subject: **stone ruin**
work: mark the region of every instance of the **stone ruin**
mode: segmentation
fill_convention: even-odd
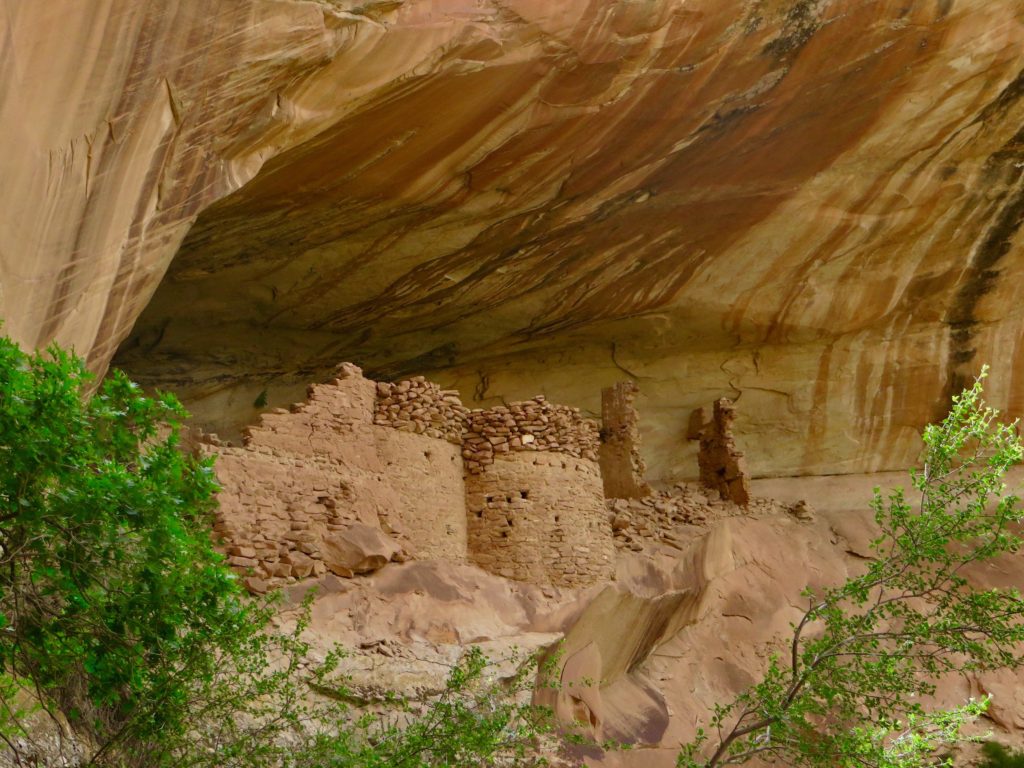
[[[646,467],[640,452],[639,417],[634,403],[639,389],[633,381],[627,381],[602,390],[602,419],[600,461],[605,495],[609,498],[641,498],[651,495],[652,491],[645,479]]]
[[[603,431],[577,409],[550,403],[543,397],[486,409],[465,408],[457,391],[445,390],[421,377],[393,383],[368,380],[355,365],[342,364],[331,381],[309,387],[306,402],[269,411],[243,433],[243,446],[222,445],[214,434],[201,437],[199,451],[218,454],[216,469],[221,486],[215,530],[223,542],[230,564],[241,572],[250,591],[261,592],[309,577],[368,573],[390,562],[414,558],[469,562],[502,577],[545,585],[581,587],[613,578],[615,547],[638,548],[625,528],[613,529],[617,509],[607,500],[628,499],[648,522],[639,527],[660,530],[674,521],[700,522],[704,512],[679,508],[695,505],[653,493],[645,481],[635,406],[636,386],[630,382],[603,390]],[[729,430],[732,411],[716,403],[716,418],[702,436],[701,472],[729,493],[748,487]]]
[[[728,500],[740,506],[747,506],[750,501],[750,488],[744,453],[737,448],[732,431],[732,425],[735,418],[735,407],[731,400],[723,397],[714,403],[711,422],[704,423],[704,409],[697,409],[691,419],[691,437],[694,430],[694,422],[700,425],[696,437],[699,441],[698,463],[701,483],[706,487],[717,492],[723,500]]]
[[[474,563],[490,572],[510,578],[567,587],[582,586],[612,578],[614,552],[597,459],[599,428],[576,409],[548,403],[542,398],[483,410],[465,409],[457,392],[444,390],[420,377],[398,383],[378,383],[363,377],[360,369],[345,363],[329,383],[309,387],[307,402],[263,414],[257,425],[246,429],[242,447],[223,446],[215,436],[204,437],[200,450],[219,454],[217,473],[222,487],[215,530],[224,541],[230,564],[244,573],[248,589],[259,592],[308,577],[368,572],[388,562],[412,557]]]

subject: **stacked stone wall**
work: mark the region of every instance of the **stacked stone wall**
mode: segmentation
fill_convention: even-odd
[[[467,476],[467,503],[469,515],[469,551],[471,561],[485,570],[511,579],[569,587],[584,586],[612,577],[614,549],[598,464],[592,459],[574,457],[565,453],[516,451],[498,455],[479,471]]]
[[[645,480],[646,466],[641,456],[640,445],[639,417],[634,402],[639,390],[635,382],[621,382],[612,387],[602,390],[602,420],[600,454],[600,463],[605,493],[608,498],[642,498],[651,495],[652,490]]]
[[[401,431],[410,432],[448,441],[461,446],[466,418],[469,410],[463,406],[457,390],[442,390],[437,384],[428,381],[423,377],[416,377],[409,380],[397,382],[380,382],[376,384],[376,399],[373,423],[380,426],[388,426]]]
[[[218,448],[217,474],[222,487],[214,531],[224,539],[229,563],[245,575],[254,591],[263,591],[268,587],[327,572],[321,547],[325,536],[360,520],[358,512],[351,507],[352,489],[338,474],[331,462],[306,456],[299,458],[262,447],[257,449],[237,448]]]
[[[463,455],[468,474],[478,474],[494,462],[496,457],[516,452],[553,452],[597,462],[600,441],[597,423],[580,415],[579,409],[549,403],[542,395],[533,399],[484,410],[474,410],[468,413],[463,441]]]
[[[268,412],[246,432],[243,447],[202,446],[220,454],[217,470],[223,488],[216,528],[223,538],[232,565],[244,573],[250,588],[258,591],[330,571],[343,575],[362,572],[363,565],[337,561],[339,551],[350,557],[354,548],[373,549],[363,560],[377,564],[410,556],[460,562],[468,558],[488,571],[522,581],[579,587],[612,577],[614,548],[598,463],[599,435],[596,422],[582,417],[577,409],[550,404],[543,398],[485,410],[466,410],[457,395],[421,378],[382,384],[364,378],[357,367],[345,364],[331,382],[309,387],[307,402]]]

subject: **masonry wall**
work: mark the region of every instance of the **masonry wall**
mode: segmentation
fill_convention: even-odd
[[[595,461],[557,453],[521,451],[497,456],[483,471],[467,476],[467,505],[469,513],[469,554],[471,561],[488,571],[511,579],[564,586],[581,586],[612,577],[614,551],[611,528],[605,506],[599,469]]]
[[[357,523],[374,526],[393,538],[408,556],[462,562],[466,561],[467,537],[461,446],[448,441],[443,434],[437,437],[373,423],[378,409],[377,383],[364,378],[355,366],[342,366],[333,382],[310,387],[307,402],[264,414],[259,423],[246,431],[245,446],[237,448],[209,445],[204,449],[218,453],[217,474],[223,488],[219,496],[221,506],[216,527],[225,540],[231,564],[258,579],[257,587],[270,587],[326,571],[324,545],[332,533]]]
[[[639,418],[635,405],[635,399],[640,389],[630,380],[602,390],[602,418],[601,441],[599,458],[605,494],[609,498],[641,498],[651,496],[652,490],[645,480],[646,468],[640,452]]]
[[[376,547],[374,562],[413,557],[461,562],[468,559],[486,570],[517,580],[579,587],[612,577],[614,547],[598,462],[599,435],[596,422],[582,417],[578,409],[548,403],[543,397],[486,410],[466,410],[456,392],[443,390],[421,377],[396,383],[378,383],[364,378],[358,368],[345,363],[331,382],[309,387],[307,402],[267,413],[245,433],[245,444],[240,448],[206,444],[203,449],[220,453],[217,469],[223,488],[216,528],[225,541],[231,564],[246,573],[250,589],[261,590],[329,571],[344,572],[338,561],[339,539],[347,533]]]

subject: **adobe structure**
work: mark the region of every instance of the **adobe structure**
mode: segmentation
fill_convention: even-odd
[[[573,408],[547,403],[544,398],[483,410],[468,410],[454,391],[446,391],[420,377],[396,383],[378,383],[364,377],[357,367],[344,363],[329,383],[309,387],[307,402],[262,414],[257,425],[246,429],[242,447],[223,446],[215,436],[203,437],[200,451],[219,454],[216,469],[221,488],[215,530],[223,540],[231,564],[245,574],[247,587],[257,592],[330,571],[345,576],[368,571],[386,562],[411,557],[475,563],[489,572],[519,580],[574,588],[613,578],[614,547],[598,463],[598,426]]]
[[[544,397],[485,409],[466,409],[457,391],[444,390],[421,377],[391,383],[368,380],[355,365],[339,365],[331,382],[310,386],[307,401],[263,414],[257,424],[244,430],[242,447],[222,445],[214,434],[201,438],[199,451],[217,454],[216,470],[221,486],[215,529],[227,552],[229,564],[241,572],[250,591],[260,592],[328,572],[347,577],[411,558],[469,562],[502,577],[545,585],[581,587],[614,578],[615,533],[607,499],[638,499],[664,509],[644,479],[632,382],[603,390],[603,429],[575,408],[549,403]],[[701,477],[729,497],[747,488],[729,428],[732,411],[725,400],[716,403],[715,420],[701,431]]]

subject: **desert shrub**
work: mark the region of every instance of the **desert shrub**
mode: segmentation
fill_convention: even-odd
[[[338,768],[440,768],[444,766],[529,768],[548,764],[540,754],[545,743],[554,752],[560,747],[550,712],[529,703],[538,668],[535,659],[523,656],[506,679],[495,675],[496,665],[477,648],[470,649],[450,671],[442,689],[414,699],[384,690],[373,704],[349,690],[345,676],[338,673],[338,664],[344,655],[338,648],[330,652],[324,662],[305,669],[310,649],[302,638],[309,611],[305,609],[293,633],[252,638],[245,654],[238,654],[197,690],[194,729],[160,745],[160,751],[147,758],[147,764],[169,768],[303,768],[311,766]]]

